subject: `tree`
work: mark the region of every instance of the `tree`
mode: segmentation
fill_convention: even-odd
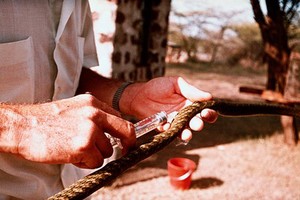
[[[267,9],[267,14],[265,17],[262,11],[259,0],[250,0],[252,7],[254,15],[255,20],[258,24],[260,29],[263,42],[264,54],[264,62],[266,62],[268,66],[268,76],[266,88],[283,94],[286,82],[286,77],[289,65],[289,59],[291,51],[288,42],[288,31],[290,26],[297,15],[297,11],[299,8],[300,0],[265,0]]]
[[[192,11],[181,12],[174,10],[171,13],[171,17],[174,17],[173,21],[171,18],[170,28],[169,33],[170,39],[174,39],[176,34],[177,41],[182,47],[187,54],[189,60],[197,60],[196,56],[200,49],[204,47],[199,44],[207,43],[209,47],[205,53],[210,54],[210,58],[209,63],[214,63],[215,62],[220,49],[225,45],[225,39],[228,31],[230,30],[234,20],[232,19],[242,12],[239,11],[235,12],[222,12],[212,9],[208,9],[204,10]]]
[[[180,45],[181,45],[182,49],[187,53],[188,59],[189,60],[195,60],[198,49],[198,44],[201,40],[203,36],[204,28],[204,24],[205,26],[208,22],[208,11],[191,11],[182,13],[175,10],[172,11],[172,16],[174,16],[174,21],[170,23],[169,32],[169,39],[174,42]]]
[[[267,9],[267,17],[264,16],[259,3],[259,0],[250,0],[253,10],[254,16],[256,21],[259,25],[263,42],[264,50],[264,59],[268,65],[268,74],[267,89],[275,91],[284,94],[286,83],[288,68],[289,68],[291,48],[288,43],[288,33],[291,24],[295,23],[295,22],[299,16],[299,10],[300,0],[265,0]],[[295,145],[298,140],[298,133],[297,128],[295,125],[295,119],[291,117],[282,117],[281,121],[284,128],[285,141],[291,145]]]
[[[259,58],[262,56],[263,50],[260,46],[262,42],[260,35],[260,31],[257,24],[255,23],[239,23],[241,24],[233,25],[232,28],[235,32],[237,34],[237,38],[234,40],[237,40],[240,44],[235,47],[232,51],[232,55],[228,58],[228,63],[232,65],[239,63],[247,67],[256,68],[260,66],[261,65],[261,61]]]

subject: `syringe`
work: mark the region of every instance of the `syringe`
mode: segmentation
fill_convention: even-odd
[[[153,130],[163,123],[167,122],[168,118],[168,116],[166,112],[164,111],[160,111],[162,112],[157,113],[138,122],[134,124],[136,136],[136,138],[138,138],[149,132]],[[107,134],[106,135],[110,141],[110,142],[112,145],[113,146],[117,146],[121,148],[122,148],[122,146],[119,138],[112,137],[111,135]]]

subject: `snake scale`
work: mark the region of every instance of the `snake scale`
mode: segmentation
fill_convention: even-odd
[[[214,100],[199,102],[195,102],[191,105],[184,108],[177,114],[172,123],[170,128],[166,131],[155,135],[150,141],[143,144],[128,153],[122,157],[109,163],[102,168],[94,172],[79,180],[67,188],[47,199],[49,200],[66,199],[84,199],[100,188],[107,185],[117,178],[121,174],[126,170],[155,153],[159,151],[172,142],[182,131],[191,118],[205,108],[210,108],[216,110],[220,115],[229,116],[265,115],[285,115],[297,117],[300,117],[300,109],[285,105],[280,104],[256,102],[240,101],[232,101],[221,99],[216,99]]]

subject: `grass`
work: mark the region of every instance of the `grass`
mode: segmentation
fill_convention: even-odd
[[[258,76],[265,75],[266,73],[266,67],[260,66],[262,67],[256,68],[252,68],[246,67],[248,68],[238,65],[232,66],[225,64],[217,63],[219,64],[214,64],[212,65],[208,63],[202,62],[196,63],[188,62],[186,63],[167,63],[167,68],[176,69],[186,69],[196,73],[212,73],[226,75],[231,75],[233,74],[237,76],[255,76],[260,75]]]

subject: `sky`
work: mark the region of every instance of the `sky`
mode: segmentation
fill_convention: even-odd
[[[182,12],[186,11],[199,10],[211,9],[212,8],[217,11],[226,12],[238,11],[242,11],[242,13],[235,19],[243,21],[254,22],[252,10],[250,3],[250,0],[172,0],[172,8],[174,8],[178,11],[182,11]],[[262,2],[261,4],[262,8],[264,5]]]

